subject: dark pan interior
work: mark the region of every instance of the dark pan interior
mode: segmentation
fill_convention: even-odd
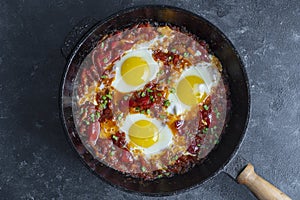
[[[96,25],[82,40],[74,50],[70,58],[62,81],[61,102],[61,115],[64,127],[72,144],[84,162],[93,171],[104,180],[114,186],[130,191],[145,195],[167,195],[176,193],[199,185],[209,178],[217,174],[228,162],[237,149],[245,133],[245,129],[248,121],[249,109],[249,94],[247,77],[241,60],[233,46],[220,30],[204,19],[190,12],[178,8],[162,6],[145,6],[141,7],[133,8],[121,12]],[[162,23],[169,23],[181,27],[186,27],[187,30],[208,42],[212,51],[219,59],[227,72],[232,106],[230,119],[227,127],[218,147],[210,153],[208,157],[202,164],[195,167],[188,173],[170,178],[165,178],[153,181],[142,181],[128,177],[114,170],[103,165],[94,159],[81,143],[74,125],[71,100],[72,97],[73,83],[83,58],[92,50],[96,43],[103,35],[116,29],[127,27],[139,21],[150,21]]]

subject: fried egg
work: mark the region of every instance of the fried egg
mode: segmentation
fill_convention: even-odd
[[[141,152],[147,159],[153,155],[157,155],[163,150],[167,148],[172,144],[173,140],[173,135],[171,129],[167,125],[162,123],[160,120],[153,118],[148,117],[142,114],[129,114],[124,121],[120,127],[121,131],[125,132],[125,136],[126,140],[130,147],[129,151],[135,156]]]
[[[147,83],[155,78],[157,73],[159,70],[159,66],[157,62],[156,63],[152,56],[152,51],[145,48],[140,48],[126,52],[124,56],[118,61],[114,65],[116,73],[115,79],[112,83],[112,86],[117,90],[121,92],[125,93],[133,91],[140,89],[146,85]]]
[[[218,70],[215,66],[208,63],[201,63],[196,66],[193,66],[183,71],[179,79],[175,84],[174,92],[169,94],[168,99],[170,101],[170,105],[167,110],[168,113],[178,115],[182,114],[190,110],[194,106],[204,101],[207,96],[209,96],[213,87],[216,86],[221,76],[220,72]]]

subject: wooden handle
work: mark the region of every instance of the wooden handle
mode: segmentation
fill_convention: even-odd
[[[289,197],[270,183],[255,173],[253,165],[249,163],[246,167],[239,175],[237,178],[238,183],[246,185],[257,198],[261,200],[291,200],[291,198]]]

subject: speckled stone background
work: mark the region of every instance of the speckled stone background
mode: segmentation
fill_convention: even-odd
[[[93,17],[100,20],[121,9],[135,5],[150,4],[166,4],[184,8],[203,16],[222,30],[235,45],[245,64],[250,81],[252,106],[250,119],[245,139],[238,153],[254,164],[257,172],[281,189],[294,199],[300,199],[300,19],[300,0],[284,1],[276,0],[270,1],[258,0],[242,1],[230,0],[208,1],[204,0],[192,1],[169,1],[163,0],[153,1],[131,0],[117,1],[51,0],[47,1],[3,0],[0,3],[0,145],[0,199],[116,199],[143,199],[147,200],[156,198],[138,196],[120,191],[103,182],[86,169],[71,148],[65,137],[59,118],[58,99],[59,84],[66,61],[62,55],[60,49],[66,35],[76,23],[85,17]],[[228,200],[237,199],[250,200],[255,198],[246,188],[236,183],[225,174],[221,174],[198,188],[180,195],[161,198],[170,200],[181,199],[224,199]]]

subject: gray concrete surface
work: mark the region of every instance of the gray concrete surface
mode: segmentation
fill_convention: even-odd
[[[246,137],[238,153],[254,164],[257,172],[295,199],[300,199],[300,59],[300,2],[296,0],[286,1],[275,0],[269,1],[258,0],[242,1],[229,0],[209,1],[202,0],[192,1],[170,1],[162,0],[156,1],[128,0],[110,1],[56,0],[42,1],[6,0],[0,2],[0,195],[0,199],[105,199],[142,199],[147,200],[160,198],[142,197],[120,191],[104,183],[87,170],[71,149],[65,137],[58,114],[58,92],[65,61],[60,51],[64,38],[74,25],[87,16],[102,19],[123,8],[143,4],[163,4],[172,5],[187,9],[204,17],[221,29],[229,38],[236,47],[246,65],[246,69],[250,80],[252,106],[251,115]],[[255,198],[247,189],[233,181],[225,174],[221,174],[196,189],[176,196],[164,197],[160,199],[198,199],[211,200],[220,199],[229,200],[236,199],[251,200]]]

